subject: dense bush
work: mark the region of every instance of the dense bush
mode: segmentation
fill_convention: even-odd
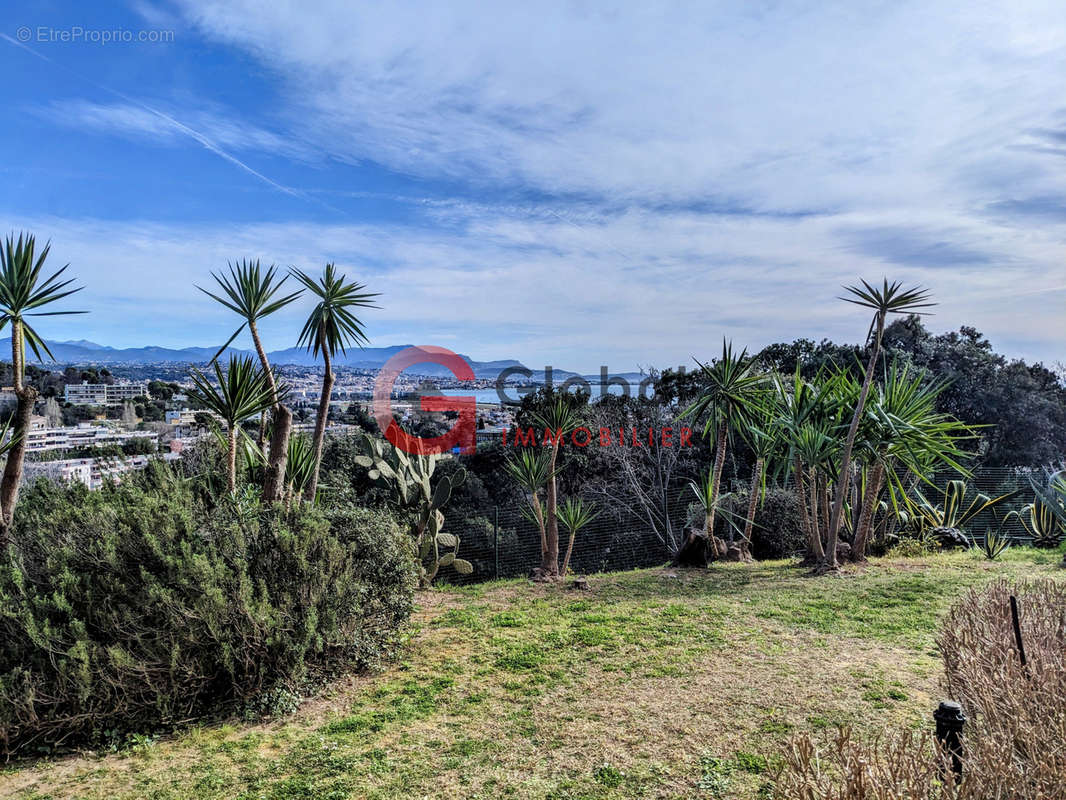
[[[208,513],[196,502],[190,485],[159,464],[139,479],[91,493],[78,484],[63,488],[41,480],[26,491],[20,504],[14,545],[4,557],[0,579],[0,750],[10,752],[74,742],[94,743],[127,730],[147,731],[185,721],[212,711],[269,707],[342,667],[364,667],[384,654],[411,610],[414,578],[408,542],[389,515],[363,509],[279,513],[228,501]]]
[[[752,556],[758,560],[787,558],[803,552],[806,544],[806,538],[802,528],[797,497],[792,490],[781,488],[768,488],[756,508],[751,547]],[[722,514],[719,518],[715,534],[724,539],[728,536],[728,525],[734,526],[734,537],[742,536],[749,503],[749,491],[743,490],[731,495],[721,503]],[[703,529],[704,513],[702,506],[693,502],[688,508],[687,526]]]

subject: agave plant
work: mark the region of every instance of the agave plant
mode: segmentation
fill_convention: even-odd
[[[577,533],[595,519],[598,513],[592,504],[587,505],[579,498],[569,498],[559,507],[558,512],[560,521],[569,533],[569,540],[565,556],[560,569],[560,575],[566,576]]]
[[[919,491],[915,491],[915,499],[909,501],[911,515],[920,527],[930,529],[951,529],[962,531],[977,517],[983,512],[994,509],[1003,503],[1017,496],[1020,490],[1015,490],[993,498],[980,492],[971,497],[968,492],[966,481],[957,479],[949,482],[943,492],[943,503],[933,503]]]
[[[1066,519],[1058,517],[1055,513],[1054,507],[1038,497],[1034,501],[1022,507],[1015,515],[1027,534],[1031,537],[1033,546],[1039,548],[1056,548],[1066,534]]]
[[[975,549],[979,549],[988,560],[995,560],[1010,547],[1010,543],[1007,537],[1000,532],[987,529],[981,543],[973,542],[972,545]]]
[[[1034,500],[1014,513],[1027,533],[1032,537],[1033,547],[1055,548],[1066,535],[1066,469],[1053,470],[1046,469],[1043,484],[1030,477],[1030,482],[1034,495]]]

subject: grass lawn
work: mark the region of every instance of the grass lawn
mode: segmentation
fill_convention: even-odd
[[[0,770],[0,796],[24,798],[224,798],[228,800],[311,798],[755,798],[763,796],[778,753],[793,731],[826,730],[845,722],[871,734],[892,726],[930,726],[942,675],[933,640],[939,618],[962,590],[1000,576],[1015,578],[1062,575],[1060,553],[1014,548],[994,563],[969,552],[906,560],[875,560],[864,570],[848,569],[841,577],[813,578],[786,562],[718,566],[704,572],[658,569],[591,577],[589,593],[513,580],[424,593],[408,642],[398,660],[380,673],[346,679],[290,716],[269,722],[202,727],[165,739],[136,739],[120,753],[90,754]]]

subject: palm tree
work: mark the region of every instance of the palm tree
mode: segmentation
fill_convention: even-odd
[[[893,498],[904,496],[905,492],[896,471],[896,463],[906,472],[922,477],[938,466],[949,466],[964,475],[966,471],[959,461],[966,455],[958,445],[959,441],[972,435],[970,429],[954,418],[936,411],[936,398],[948,387],[946,382],[930,382],[893,363],[868,408],[858,437],[866,468],[861,505],[852,546],[852,560],[863,561],[881,491],[887,485]]]
[[[775,402],[779,409],[777,426],[781,429],[783,444],[788,446],[788,458],[795,480],[800,507],[801,520],[808,537],[807,561],[819,564],[824,556],[823,527],[828,521],[828,501],[825,497],[827,475],[839,451],[839,433],[844,429],[841,420],[845,403],[859,387],[846,373],[821,371],[813,381],[804,380],[798,367],[790,384],[775,376]]]
[[[266,503],[280,502],[284,494],[288,444],[292,422],[292,413],[283,405],[276,381],[260,338],[257,325],[258,320],[277,311],[295,300],[302,294],[303,290],[274,299],[288,276],[276,281],[276,267],[272,265],[263,274],[259,261],[243,260],[236,265],[228,264],[229,276],[212,274],[222,291],[221,296],[198,287],[203,292],[240,316],[245,320],[212,358],[213,363],[247,326],[250,333],[261,364],[264,375],[272,394],[273,431],[271,436],[269,457],[264,477],[263,498]]]
[[[719,498],[721,477],[724,467],[728,439],[749,419],[765,377],[754,372],[754,366],[745,349],[736,355],[730,343],[723,339],[722,356],[711,364],[704,364],[697,361],[701,369],[705,386],[699,398],[683,411],[682,417],[691,415],[696,418],[706,415],[707,419],[704,429],[704,435],[715,434],[715,462],[712,473],[713,477],[708,498],[710,521],[708,536],[713,536],[715,519]]]
[[[568,498],[560,507],[558,511],[559,518],[569,534],[569,540],[565,556],[560,571],[562,577],[567,574],[575,540],[578,533],[598,516],[598,512],[592,504],[587,505],[579,498]]]
[[[370,300],[380,295],[363,291],[367,287],[357,282],[346,283],[344,275],[337,276],[334,263],[327,263],[322,277],[317,281],[300,270],[291,270],[294,277],[319,299],[301,332],[298,345],[304,345],[316,357],[321,353],[324,363],[324,374],[313,440],[314,463],[312,473],[304,491],[304,500],[313,501],[316,495],[331,393],[335,378],[332,368],[332,360],[338,350],[346,354],[346,347],[354,345],[361,347],[368,342],[362,323],[352,312],[353,307],[377,308]]]
[[[831,517],[829,521],[827,545],[821,569],[825,571],[836,570],[838,566],[836,552],[846,487],[850,473],[852,452],[876,365],[879,359],[886,318],[890,314],[921,314],[920,309],[931,307],[936,304],[929,301],[929,292],[922,287],[904,288],[901,282],[888,283],[885,278],[882,287],[878,288],[863,280],[863,287],[843,287],[853,296],[842,298],[847,302],[875,310],[868,335],[870,354],[858,400],[855,405],[850,427],[841,453],[838,477],[835,486]]]
[[[0,331],[10,323],[11,334],[13,382],[17,405],[13,421],[13,429],[0,486],[0,540],[6,540],[12,522],[22,476],[26,444],[25,434],[28,430],[38,391],[24,380],[26,350],[27,343],[39,361],[42,349],[53,361],[53,355],[44,341],[27,321],[26,317],[64,315],[86,313],[81,311],[44,311],[40,309],[77,292],[81,288],[68,288],[73,280],[59,280],[69,264],[42,280],[41,273],[51,246],[48,242],[38,256],[35,249],[35,236],[20,233],[16,243],[13,235],[8,237],[0,254]]]
[[[507,473],[522,489],[527,495],[533,520],[539,529],[541,549],[541,564],[545,563],[548,550],[544,512],[539,493],[547,484],[551,475],[550,454],[543,450],[522,449],[515,452],[504,462],[504,468]]]
[[[269,377],[267,371],[256,367],[250,357],[231,356],[225,374],[217,360],[213,364],[216,385],[201,371],[193,368],[191,375],[195,388],[189,391],[189,395],[209,410],[222,418],[226,425],[227,449],[227,487],[230,494],[234,494],[236,489],[238,438],[239,424],[246,419],[258,415],[265,409],[270,408],[283,393]]]
[[[533,413],[535,423],[544,428],[546,438],[550,435],[551,447],[548,468],[549,472],[546,495],[546,552],[542,561],[541,570],[546,577],[557,577],[559,573],[559,540],[557,506],[557,469],[559,449],[565,436],[573,432],[580,424],[580,415],[574,406],[570,396],[564,391],[560,391],[548,400],[547,407]]]
[[[766,393],[757,403],[751,420],[741,431],[755,456],[748,506],[743,537],[740,547],[743,560],[750,558],[750,547],[753,533],[755,513],[760,496],[765,490],[766,476],[769,468],[774,466],[782,446],[782,429],[778,424],[781,411],[776,402],[776,394]],[[733,542],[733,527],[730,525],[729,544]]]

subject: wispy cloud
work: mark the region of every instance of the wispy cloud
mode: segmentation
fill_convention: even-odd
[[[167,147],[184,146],[193,141],[215,152],[256,152],[296,159],[308,158],[312,154],[307,147],[276,133],[246,122],[238,122],[221,116],[222,112],[211,113],[200,110],[161,110],[147,105],[122,102],[109,104],[97,103],[84,100],[57,100],[37,109],[37,113],[59,125],[75,128],[90,133],[112,134]]]
[[[839,246],[838,220],[743,219],[682,213],[667,216],[640,211],[585,220],[577,227],[548,216],[511,215],[488,207],[465,206],[462,223],[447,226],[358,224],[169,225],[57,219],[7,220],[4,224],[54,238],[53,254],[87,285],[81,304],[95,312],[82,320],[54,320],[57,338],[94,338],[114,345],[207,344],[224,341],[234,324],[227,312],[206,300],[192,287],[234,257],[248,256],[313,270],[331,259],[382,294],[382,310],[367,316],[374,344],[431,343],[442,336],[479,359],[517,357],[535,365],[550,363],[591,370],[601,361],[627,369],[638,363],[688,364],[692,355],[706,356],[723,334],[751,348],[801,336],[853,341],[866,329],[861,313],[835,299],[841,284],[855,282],[856,257]],[[1066,270],[1043,255],[1048,243],[1003,231],[1017,257],[1009,269],[989,270],[974,266],[931,272],[904,263],[891,272],[904,280],[927,283],[941,303],[929,324],[941,330],[974,323],[1009,353],[1024,339],[1028,356],[1061,360],[1066,324],[1055,302],[1036,303],[1020,289],[1063,299]],[[292,346],[307,308],[295,307],[262,326],[271,347]],[[152,281],[143,280],[144,264],[152,264]],[[119,342],[114,332],[119,319],[124,332]],[[880,273],[865,269],[857,274],[876,278]]]

